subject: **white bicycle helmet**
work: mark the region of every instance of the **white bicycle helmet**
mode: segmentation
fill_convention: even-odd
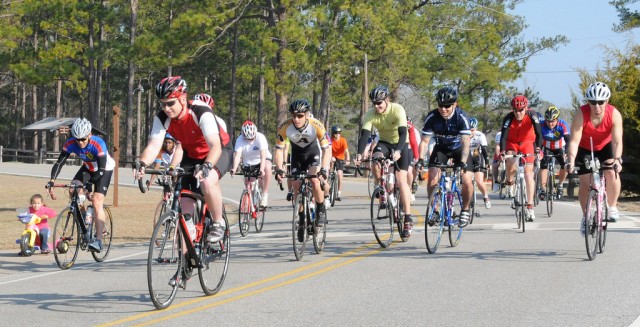
[[[604,83],[600,82],[597,82],[590,85],[587,90],[585,96],[587,100],[598,101],[607,100],[611,97],[611,92],[608,86]]]
[[[242,133],[245,138],[246,139],[251,140],[255,138],[256,137],[257,129],[256,125],[251,122],[251,121],[248,120],[243,123],[242,128]]]
[[[78,118],[73,124],[71,128],[71,133],[73,137],[78,138],[85,138],[90,134],[92,130],[92,126],[89,120],[88,120],[84,118]]]

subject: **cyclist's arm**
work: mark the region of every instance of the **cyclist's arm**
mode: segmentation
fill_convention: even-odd
[[[284,166],[283,168],[284,163],[283,158],[284,152],[284,148],[280,148],[278,146],[275,150],[274,157],[276,168],[278,170],[284,171]]]
[[[480,147],[480,151],[483,158],[485,164],[489,163],[488,156],[487,146],[485,145],[481,145]]]
[[[613,124],[611,132],[612,136],[612,151],[615,158],[621,158],[623,151],[623,123],[622,118],[620,112],[616,109],[614,109],[613,114]]]
[[[501,132],[501,137],[499,145],[500,149],[500,151],[505,151],[506,147],[506,143],[508,138],[509,129],[511,122],[513,114],[509,113],[510,114],[507,114],[503,120]]]
[[[205,162],[209,162],[215,166],[219,159],[222,152],[221,144],[219,134],[214,133],[204,136],[206,142],[210,149],[209,153],[205,159]]]
[[[345,145],[345,162],[347,162],[347,164],[350,160],[350,155],[348,147],[348,142],[347,144],[346,139],[343,138]]]
[[[139,160],[147,165],[149,165],[154,161],[162,147],[163,142],[164,138],[163,134],[162,137],[156,138],[150,138],[147,145],[140,156]]]
[[[53,166],[51,172],[51,181],[55,181],[55,180],[59,174],[62,167],[63,166],[70,155],[70,153],[62,150],[56,162]]]
[[[540,121],[537,116],[537,115],[533,114],[531,118],[532,118],[532,123],[534,130],[534,131],[536,138],[535,142],[535,146],[538,150],[542,148],[543,140],[541,129]]]
[[[266,166],[266,155],[267,151],[268,150],[264,149],[260,151],[260,171],[266,173],[264,170],[264,169]]]
[[[170,167],[174,167],[174,168],[179,166],[182,160],[184,153],[184,151],[181,145],[181,143],[176,143],[176,144],[173,156],[170,165]]]
[[[363,128],[360,134],[360,138],[358,144],[358,149],[357,153],[358,155],[362,155],[367,145],[367,142],[371,135],[371,131]]]
[[[395,151],[401,152],[404,147],[406,143],[408,133],[407,128],[407,126],[400,126],[399,125],[398,130],[399,139],[395,149]]]
[[[460,135],[462,147],[461,160],[462,164],[466,162],[469,156],[470,148],[470,135],[465,134],[461,135]]]
[[[242,149],[237,149],[234,153],[233,162],[231,166],[231,170],[234,172],[235,172],[238,166],[242,156]]]
[[[97,183],[104,175],[107,162],[107,158],[106,153],[105,155],[99,156],[96,158],[97,166],[97,171],[93,173],[92,178],[91,176],[90,181],[93,183]]]
[[[425,158],[426,156],[427,155],[431,155],[425,152],[427,152],[430,140],[430,135],[423,135],[421,141],[419,145],[419,159],[421,158]]]

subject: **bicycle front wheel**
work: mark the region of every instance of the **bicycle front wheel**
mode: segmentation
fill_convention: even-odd
[[[368,192],[370,198],[374,196],[374,191],[376,187],[374,184],[375,180],[374,179],[372,170],[369,170],[367,178]]]
[[[456,192],[453,196],[458,199],[458,204],[456,207],[455,205],[450,209],[452,210],[451,215],[456,218],[451,218],[451,222],[448,227],[449,240],[452,247],[456,247],[459,244],[463,228],[460,227],[460,212],[455,212],[455,209],[461,210],[462,204],[460,194]]]
[[[256,218],[254,221],[255,229],[258,234],[262,231],[264,223],[266,212],[266,208],[262,207],[260,207],[258,211],[256,213]]]
[[[292,221],[292,234],[294,255],[298,261],[302,259],[304,255],[304,250],[308,236],[307,227],[307,216],[308,210],[306,200],[303,194],[298,193],[294,201],[294,207]]]
[[[553,213],[554,192],[555,188],[554,189],[555,181],[554,172],[550,169],[548,172],[549,176],[547,181],[546,194],[546,205],[548,216],[551,217]]]
[[[113,224],[112,215],[109,208],[105,206],[103,206],[104,213],[105,217],[104,229],[102,235],[102,251],[98,253],[99,252],[91,252],[93,257],[96,262],[103,262],[107,257],[110,251],[110,248],[113,236]],[[96,237],[97,233],[95,220],[92,226],[92,231],[91,235]]]
[[[425,216],[425,241],[428,252],[432,254],[436,252],[440,243],[444,225],[444,221],[442,213],[444,209],[443,196],[442,190],[440,187],[436,187],[430,194],[427,209]]]
[[[147,275],[150,298],[157,309],[166,309],[172,302],[182,281],[183,256],[181,236],[175,215],[175,212],[169,211],[162,215],[158,220],[154,229],[149,246],[147,265]]]
[[[337,182],[337,178],[336,173],[333,173],[333,175],[330,182],[330,190],[329,194],[330,202],[331,207],[334,207],[337,196],[338,191]]]
[[[589,260],[594,260],[597,254],[597,250],[599,241],[599,236],[598,211],[597,205],[598,199],[598,194],[596,190],[591,190],[588,197],[587,204],[587,210],[585,230],[585,244],[587,253]]]
[[[383,197],[384,191],[381,187],[376,187],[373,192],[370,203],[370,214],[372,227],[374,235],[377,241],[382,248],[388,247],[391,243],[393,239],[394,230],[392,213],[385,199],[383,202],[380,198]]]
[[[470,213],[469,224],[472,224],[475,216],[476,214],[477,194],[476,193],[477,183],[474,179],[473,183],[473,188],[470,205]]]
[[[599,232],[599,253],[603,253],[605,248],[606,242],[608,222],[604,221],[609,218],[609,206],[607,201],[607,197],[606,192],[603,197],[602,208],[602,215]]]
[[[73,266],[78,254],[79,248],[79,240],[82,236],[80,234],[80,229],[74,217],[74,215],[69,208],[65,208],[58,216],[54,227],[53,236],[54,245],[53,248],[54,257],[57,264],[63,271]]]
[[[238,223],[240,233],[244,238],[248,234],[250,225],[251,213],[251,209],[252,205],[249,193],[247,190],[243,190],[240,201],[238,213],[239,214]]]
[[[203,264],[198,269],[200,283],[203,290],[206,295],[214,295],[220,290],[225,280],[228,270],[230,251],[230,230],[226,212],[223,208],[224,232],[223,240],[213,243],[207,242],[205,235],[209,233],[204,234],[200,241],[202,254],[199,256]],[[210,213],[208,213],[208,219],[211,221]]]
[[[325,245],[326,237],[326,224],[322,224],[322,225],[314,227],[313,240],[314,248],[317,254],[320,254],[323,250]],[[315,219],[314,224],[318,223]]]
[[[395,198],[399,200],[397,200],[397,205],[396,205],[392,207],[393,213],[393,218],[395,222],[397,227],[398,233],[402,242],[407,242],[409,239],[409,237],[403,237],[404,221],[405,216],[405,212],[402,203],[400,199],[399,194],[396,190]]]
[[[505,199],[507,195],[507,191],[505,187],[505,176],[506,172],[503,170],[499,172],[499,195],[500,199]]]
[[[157,223],[158,219],[166,212],[170,209],[167,206],[167,202],[161,199],[157,206],[154,215],[152,229],[153,231],[153,229]],[[155,244],[158,245],[159,247],[159,244]]]

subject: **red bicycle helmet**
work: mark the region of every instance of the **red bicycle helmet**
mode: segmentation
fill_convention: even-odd
[[[511,101],[511,105],[514,110],[518,110],[527,109],[529,103],[527,98],[523,95],[516,95]]]

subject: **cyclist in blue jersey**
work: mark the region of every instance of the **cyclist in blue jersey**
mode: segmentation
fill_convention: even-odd
[[[437,91],[436,96],[438,104],[438,109],[432,111],[426,116],[422,131],[423,136],[419,146],[419,155],[418,166],[423,168],[425,154],[432,136],[436,141],[432,152],[429,156],[428,192],[429,196],[439,182],[440,176],[440,169],[432,166],[439,164],[446,164],[449,159],[453,159],[455,165],[463,169],[461,176],[462,184],[463,207],[460,214],[460,224],[462,228],[468,224],[470,217],[469,212],[471,197],[473,190],[472,177],[473,165],[471,156],[469,155],[471,130],[468,118],[461,108],[457,106],[458,93],[453,87],[444,87]]]
[[[107,193],[115,164],[115,162],[109,154],[106,144],[101,138],[92,134],[92,126],[88,119],[82,118],[78,118],[73,124],[71,128],[71,133],[72,137],[68,139],[63,148],[57,161],[53,166],[51,172],[51,180],[47,183],[46,188],[52,187],[64,164],[72,153],[82,160],[83,164],[76,174],[73,179],[73,183],[80,184],[85,184],[89,183],[95,186],[93,194],[90,198],[95,211],[96,225],[96,240],[88,245],[89,249],[94,252],[100,252],[102,249],[102,243],[105,221],[105,214],[103,208],[104,199]]]
[[[559,179],[557,187],[557,198],[561,199],[563,191],[563,184],[569,172],[565,168],[565,149],[570,139],[570,131],[569,124],[565,121],[559,118],[560,111],[554,106],[550,106],[545,112],[545,121],[541,124],[541,128],[543,143],[543,150],[545,154],[552,154],[555,158],[561,168],[559,172]],[[539,196],[542,201],[546,198],[546,187],[548,171],[548,167],[550,159],[545,156],[542,160],[540,166],[540,176],[541,188]]]

